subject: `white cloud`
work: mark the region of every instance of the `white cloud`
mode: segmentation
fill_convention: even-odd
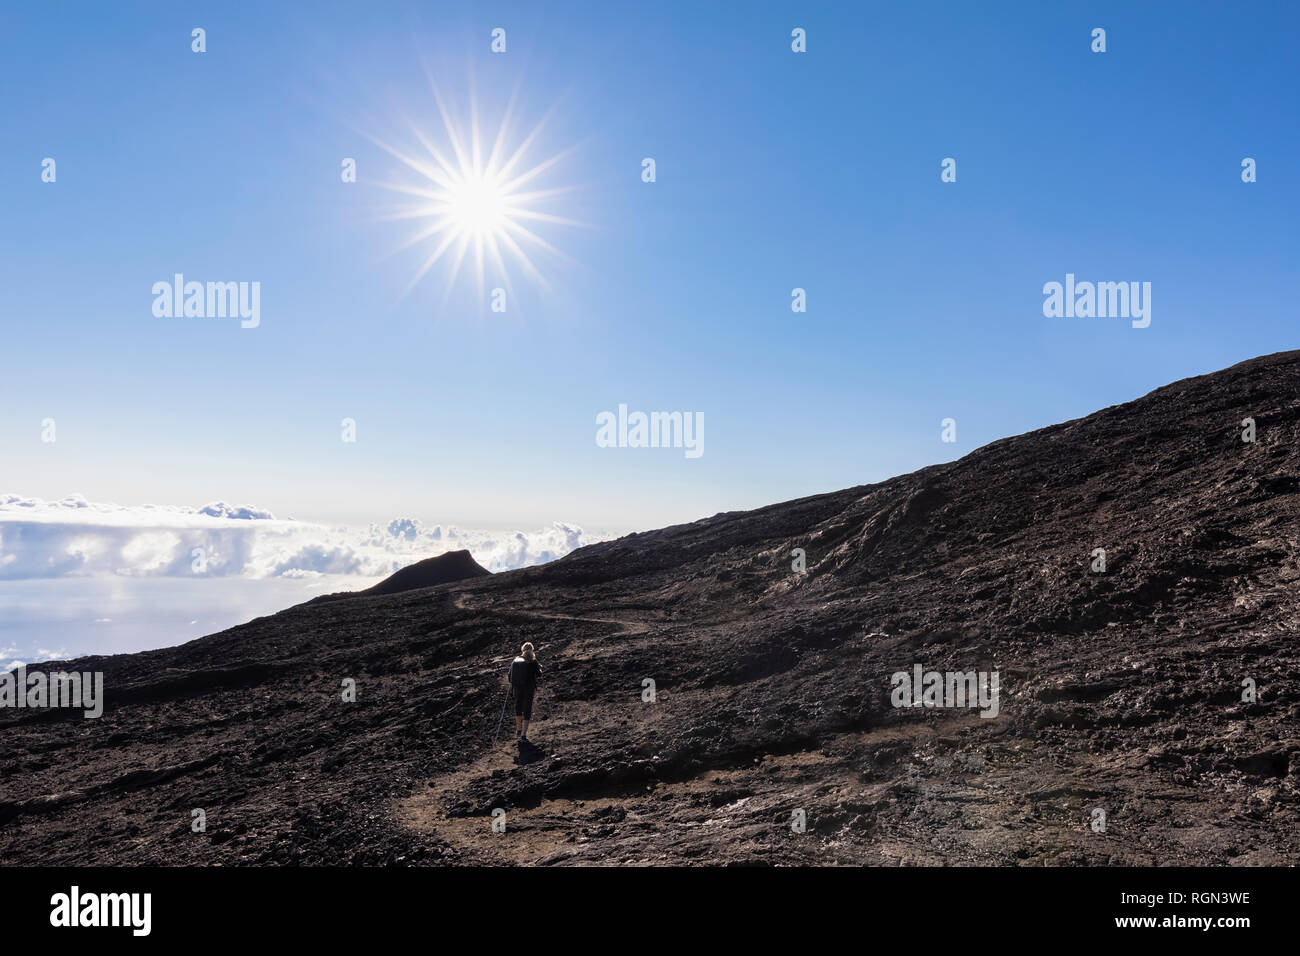
[[[401,517],[363,529],[278,519],[265,509],[216,501],[198,508],[148,505],[127,506],[90,502],[78,494],[52,502],[10,494],[0,494],[0,580],[87,576],[305,578],[327,575],[385,576],[410,563],[451,550],[468,549],[479,563],[493,572],[545,563],[584,545],[609,538],[560,521],[534,531],[498,532],[425,524],[417,518]],[[195,572],[196,548],[200,550],[204,571]]]

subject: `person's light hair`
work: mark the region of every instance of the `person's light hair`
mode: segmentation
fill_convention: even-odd
[[[532,661],[535,657],[535,650],[533,644],[530,642],[525,642],[521,648],[521,656],[527,661]]]

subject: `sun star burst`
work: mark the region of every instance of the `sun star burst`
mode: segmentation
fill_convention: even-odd
[[[419,178],[412,182],[393,182],[380,185],[409,198],[380,219],[417,221],[417,228],[392,254],[419,246],[424,253],[402,296],[408,295],[437,264],[445,263],[448,275],[443,301],[449,296],[467,261],[471,260],[480,300],[484,297],[488,272],[499,278],[513,300],[512,269],[520,271],[544,290],[550,286],[534,259],[540,255],[573,261],[526,223],[553,226],[580,226],[584,223],[546,211],[551,202],[576,190],[573,186],[538,188],[572,150],[572,146],[537,163],[530,158],[552,113],[548,112],[527,135],[513,142],[517,93],[511,96],[489,150],[484,151],[476,99],[471,92],[468,128],[455,119],[430,76],[430,84],[442,123],[444,142],[438,142],[414,120],[405,121],[420,149],[404,151],[366,134],[377,145]]]

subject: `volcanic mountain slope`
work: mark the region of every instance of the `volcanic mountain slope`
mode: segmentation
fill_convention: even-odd
[[[314,598],[312,602],[322,602],[354,597],[358,595],[378,595],[393,594],[490,575],[489,571],[477,563],[468,550],[457,550],[422,560],[402,568],[371,587],[360,591],[335,593]]]
[[[108,698],[105,716],[0,712],[0,861],[32,863],[752,863],[1237,864],[1300,863],[1300,653],[1297,649],[1300,485],[1300,353],[1291,351],[1170,385],[1125,405],[984,447],[961,460],[874,484],[596,544],[547,565],[425,589],[300,606],[173,649],[71,662],[64,669],[104,671]],[[985,719],[972,709],[891,706],[891,673],[924,669],[1000,672],[999,714]],[[491,739],[502,707],[505,665],[523,639],[536,643],[545,670],[530,753]],[[807,573],[792,572],[793,549],[806,550]],[[493,809],[506,810],[506,832],[491,831]],[[1241,421],[1254,418],[1257,440],[1243,443]],[[195,809],[206,811],[206,832],[191,831]],[[356,702],[344,702],[342,684],[356,681]],[[1093,571],[1095,549],[1105,549],[1106,571]],[[805,832],[789,825],[804,810]]]
[[[467,549],[449,552],[420,561],[399,570],[392,575],[361,593],[380,595],[396,593],[489,575],[488,571],[477,563]]]

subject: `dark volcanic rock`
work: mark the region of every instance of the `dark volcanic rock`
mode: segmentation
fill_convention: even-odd
[[[485,576],[491,573],[476,562],[468,550],[459,550],[423,560],[401,569],[386,579],[359,593],[381,595],[392,594]]]
[[[1223,864],[1300,863],[1297,613],[1300,609],[1300,353],[1276,354],[1172,385],[1085,418],[991,444],[962,459],[883,482],[597,544],[545,566],[392,594],[358,594],[298,607],[176,648],[65,664],[62,668],[105,672],[108,708],[99,721],[63,712],[0,711],[0,861],[32,863],[778,863]],[[891,674],[918,664],[931,671],[999,671],[1000,712],[891,706]],[[491,739],[502,707],[504,665],[524,639],[537,644],[545,670],[528,751]],[[806,550],[807,573],[791,572],[793,549]],[[506,810],[507,832],[491,833],[491,812]],[[1256,420],[1257,441],[1241,441],[1241,420]],[[191,832],[194,809],[206,811],[207,832]],[[344,682],[356,681],[356,702],[342,700]],[[1093,570],[1097,548],[1106,550],[1106,571]]]
[[[380,595],[393,594],[490,575],[491,573],[476,562],[468,550],[458,550],[422,560],[399,570],[387,578],[369,588],[354,592],[341,592],[314,598],[313,602],[330,601],[361,595]]]

